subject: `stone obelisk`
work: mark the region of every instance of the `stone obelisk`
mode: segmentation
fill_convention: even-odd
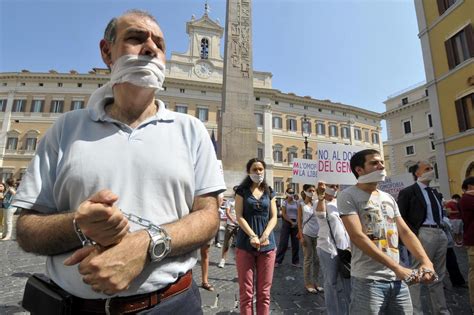
[[[257,130],[254,109],[253,76],[252,43],[251,0],[227,0],[225,35],[225,45],[222,98],[222,105],[218,136],[219,149],[218,156],[222,160],[225,179],[228,189],[239,183],[245,177],[245,164],[249,159],[257,156]]]

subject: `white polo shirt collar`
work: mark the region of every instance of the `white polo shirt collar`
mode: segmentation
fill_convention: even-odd
[[[116,123],[117,121],[106,114],[105,110],[105,106],[113,101],[113,91],[110,83],[105,84],[105,85],[93,92],[87,104],[87,106],[90,118],[94,121],[99,122],[99,121]],[[139,125],[149,124],[148,123],[156,121],[161,122],[165,121],[167,122],[175,120],[175,113],[166,109],[165,104],[161,100],[157,99],[155,101],[158,108],[157,113]]]

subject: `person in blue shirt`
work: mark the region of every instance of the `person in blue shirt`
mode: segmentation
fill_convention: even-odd
[[[257,314],[269,314],[270,302],[270,291],[272,284],[276,245],[273,230],[277,222],[277,213],[275,197],[265,180],[265,173],[266,165],[264,161],[256,157],[247,162],[246,169],[247,175],[236,191],[235,206],[237,219],[240,229],[237,235],[236,248],[236,263],[238,275],[240,299],[240,314],[253,314],[254,279],[256,279],[256,302]]]

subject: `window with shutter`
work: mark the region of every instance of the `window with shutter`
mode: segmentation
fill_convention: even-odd
[[[472,93],[460,99],[455,101],[455,106],[458,123],[458,127],[460,132],[466,131],[466,130],[474,128],[474,93]]]
[[[449,39],[445,42],[445,46],[447,57],[449,69],[452,69],[466,60],[470,58],[474,57],[474,39],[473,28],[471,24],[469,24],[463,29],[454,35]]]
[[[176,105],[175,109],[175,113],[176,112],[187,114],[187,111],[188,109],[186,105]]]
[[[373,133],[372,136],[372,143],[374,144],[378,144],[379,142],[379,135],[377,133]]]
[[[292,118],[288,118],[287,121],[287,130],[290,131],[297,131],[297,128],[296,119]]]
[[[17,149],[18,141],[18,137],[8,137],[7,139],[7,143],[6,150],[15,150]]]
[[[342,138],[347,139],[351,138],[350,137],[350,131],[349,127],[341,127],[341,132]]]
[[[316,127],[317,131],[316,129],[318,135],[325,135],[326,133],[325,123],[321,121],[319,121],[316,123]]]
[[[39,113],[43,111],[43,105],[44,101],[42,100],[33,100],[32,104],[31,105],[31,109],[30,111],[34,113]]]
[[[63,105],[64,101],[60,100],[53,100],[51,103],[51,107],[50,112],[53,113],[62,113],[63,111]]]
[[[1,99],[0,102],[0,110],[1,112],[5,112],[6,110],[7,100],[5,99]]]
[[[338,137],[338,129],[336,125],[330,125],[329,129],[330,133],[330,136],[333,137]]]
[[[284,185],[283,180],[282,178],[274,178],[274,187],[273,187],[275,192],[280,194],[283,193],[284,189]]]
[[[355,130],[354,128],[354,139],[360,141],[362,140],[362,135],[361,130],[356,128]]]
[[[197,108],[197,118],[203,122],[207,122],[208,120],[208,109],[206,108]]]
[[[25,110],[26,100],[22,99],[17,99],[19,100],[15,100],[13,105],[12,112],[23,112]]]
[[[27,138],[26,141],[26,145],[25,147],[26,151],[35,151],[36,149],[37,139],[35,138]]]
[[[279,163],[281,163],[283,160],[283,154],[282,152],[283,146],[279,144],[275,144],[273,148],[273,156],[274,162]]]
[[[439,14],[441,15],[452,5],[457,1],[455,0],[437,0],[438,10]]]
[[[84,101],[79,100],[75,100],[71,102],[71,110],[76,110],[84,108]]]
[[[277,129],[282,129],[282,118],[280,117],[273,117],[272,122],[272,128]]]

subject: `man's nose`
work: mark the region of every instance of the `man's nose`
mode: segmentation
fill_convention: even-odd
[[[157,54],[158,48],[155,43],[152,39],[151,36],[148,36],[148,37],[145,42],[144,42],[142,47],[141,54],[144,55],[153,57],[157,57]]]

